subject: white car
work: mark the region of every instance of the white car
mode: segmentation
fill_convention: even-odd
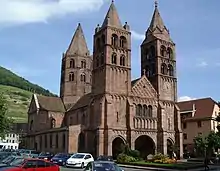
[[[78,167],[85,168],[83,167],[87,166],[87,164],[94,161],[94,159],[92,155],[88,153],[77,153],[73,155],[67,160],[66,165],[66,167]]]

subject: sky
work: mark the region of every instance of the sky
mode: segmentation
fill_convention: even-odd
[[[0,0],[0,65],[9,69],[32,82],[38,84],[54,93],[59,94],[60,72],[62,53],[65,52],[69,44],[79,22],[81,23],[91,54],[92,48],[94,30],[97,24],[102,24],[103,21],[111,2],[110,0],[9,0]],[[178,87],[178,96],[180,101],[206,97],[211,97],[218,102],[220,93],[219,91],[220,83],[218,79],[220,71],[220,40],[218,35],[220,26],[219,18],[220,14],[219,10],[220,0],[212,0],[212,3],[206,0],[178,0],[178,4],[175,0],[158,0],[158,7],[161,15],[166,26],[169,30],[172,39],[176,44]],[[115,0],[115,4],[119,14],[122,23],[127,22],[130,26],[132,34],[132,79],[136,78],[140,76],[140,45],[144,38],[145,32],[149,25],[154,9],[154,0]]]

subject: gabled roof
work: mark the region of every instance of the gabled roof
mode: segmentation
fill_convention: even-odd
[[[89,52],[85,37],[84,38],[84,34],[80,23],[79,23],[74,35],[69,46],[67,50],[67,53],[71,54],[75,54],[85,56],[89,55]]]
[[[93,93],[89,93],[83,96],[77,101],[73,107],[68,110],[71,111],[78,109],[79,108],[80,108],[88,106],[91,100],[92,94]]]
[[[132,92],[134,96],[142,97],[153,98],[157,97],[157,92],[152,85],[148,79],[144,74],[142,77],[133,81],[132,82]]]
[[[136,79],[131,81],[131,85],[133,88],[134,85],[140,78],[138,78]]]
[[[107,13],[102,25],[102,27],[111,26],[117,27],[119,28],[123,28],[123,27],[120,20],[117,10],[114,4],[114,1],[112,0],[112,2]]]
[[[63,103],[60,97],[53,97],[38,95],[36,95],[36,99],[34,100],[38,100],[35,102],[38,103],[40,109],[47,110],[47,111],[60,112],[64,112],[66,111]]]
[[[180,112],[185,112],[194,110],[193,109],[193,104],[195,107],[195,111],[196,109],[194,116],[194,118],[213,117],[212,116],[214,108],[215,103],[217,105],[219,104],[216,102],[211,98],[203,98],[201,99],[192,100],[188,101],[178,102],[177,105],[179,106],[180,110]]]

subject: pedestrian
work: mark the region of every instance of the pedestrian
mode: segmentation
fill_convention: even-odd
[[[209,159],[206,157],[205,156],[204,163],[205,170],[209,170],[209,166],[208,165],[209,163]]]

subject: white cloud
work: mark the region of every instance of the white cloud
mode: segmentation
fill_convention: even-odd
[[[185,101],[195,100],[196,99],[188,96],[182,96],[178,98],[178,102]]]
[[[94,11],[99,10],[99,8],[103,5],[104,1],[105,0],[0,0],[0,24],[7,24],[11,25],[16,24],[22,24],[38,22],[47,22],[49,19],[57,17],[61,17],[71,13],[82,13]]]
[[[208,66],[208,63],[205,61],[201,61],[196,65],[199,67],[204,67]]]
[[[134,40],[144,40],[145,39],[145,35],[143,34],[138,33],[135,31],[131,31],[131,35]]]

